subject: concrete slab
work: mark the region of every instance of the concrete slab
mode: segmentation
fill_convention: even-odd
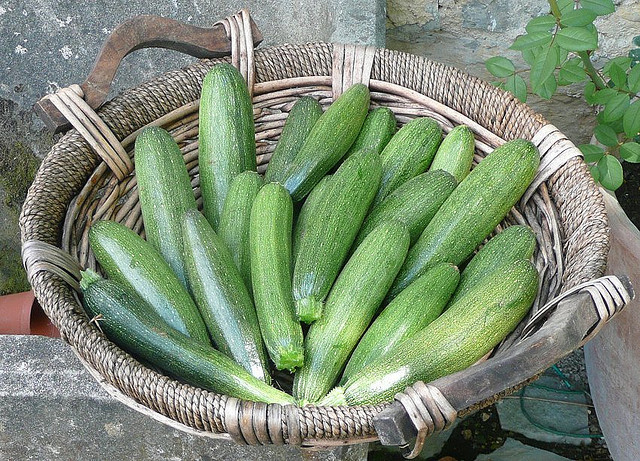
[[[516,460],[521,461],[572,461],[567,458],[550,452],[526,445],[513,439],[508,438],[505,442],[502,447],[489,454],[482,454],[477,457],[475,461],[512,461]]]
[[[155,461],[165,460],[244,461],[257,459],[291,461],[302,460],[331,461],[335,460],[364,461],[367,455],[367,444],[341,448],[328,451],[311,453],[295,447],[255,447],[241,446],[230,441],[194,436],[169,427],[131,409],[108,395],[88,374],[68,346],[60,340],[36,336],[0,336],[0,452],[0,460],[45,459],[49,461],[89,460],[106,461],[120,460]]]

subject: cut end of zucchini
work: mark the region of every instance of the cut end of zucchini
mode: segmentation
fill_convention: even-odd
[[[345,396],[343,387],[336,387],[331,391],[323,398],[318,402],[318,406],[340,406],[347,405],[346,397]]]
[[[321,317],[323,309],[324,303],[312,297],[295,300],[296,315],[299,321],[304,322],[308,324],[313,322],[317,320]]]
[[[84,291],[92,284],[103,278],[99,274],[94,271],[90,269],[80,272],[82,277],[80,283],[80,288]]]
[[[276,357],[274,357],[274,361],[275,365],[278,370],[286,370],[293,372],[304,364],[304,351],[302,347],[291,346],[289,347],[284,347],[279,350]]]

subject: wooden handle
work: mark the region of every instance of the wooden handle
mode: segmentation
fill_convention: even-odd
[[[93,68],[86,80],[80,85],[87,103],[94,109],[100,107],[105,101],[117,70],[123,58],[135,50],[152,47],[158,47],[178,51],[199,58],[219,57],[231,54],[231,42],[226,33],[224,26],[219,23],[210,28],[204,28],[188,25],[172,19],[149,15],[141,15],[126,21],[120,25],[111,33],[98,55]],[[34,109],[47,126],[57,132],[69,126],[67,121],[46,96],[35,104]],[[251,25],[255,48],[262,40],[262,35],[251,18]]]
[[[439,389],[458,413],[494,400],[496,396],[502,394],[508,389],[517,387],[530,378],[536,376],[582,345],[584,338],[601,321],[592,298],[588,293],[582,292],[573,295],[560,302],[550,318],[536,333],[504,352],[488,360],[456,373],[429,383]],[[417,432],[403,406],[397,401],[374,417],[374,425],[382,445],[408,446],[416,438]],[[620,277],[627,290],[633,291],[627,278]]]

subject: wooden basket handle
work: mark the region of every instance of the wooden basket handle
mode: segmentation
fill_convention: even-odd
[[[151,15],[141,15],[126,21],[113,30],[104,44],[96,59],[92,70],[84,82],[80,85],[86,102],[91,108],[96,109],[105,102],[114,77],[122,59],[135,50],[154,47],[174,50],[199,58],[221,57],[231,54],[231,41],[222,23],[216,23],[210,28],[203,28],[190,25],[172,19]],[[35,103],[34,110],[50,129],[58,132],[69,126],[68,121],[51,102],[47,96]],[[262,41],[263,36],[251,18],[251,28],[253,33],[254,47]]]
[[[559,301],[544,324],[530,336],[488,360],[456,373],[433,381],[428,385],[435,388],[442,394],[459,417],[488,405],[503,396],[518,389],[558,361],[584,344],[605,321],[591,293],[587,291],[579,291]],[[411,449],[414,440],[421,446],[422,441],[415,439],[420,434],[406,408],[399,399],[374,417],[374,426],[382,444],[400,446],[408,449],[404,456],[411,458],[418,454],[419,450]],[[617,284],[626,302],[635,295],[628,278],[621,275]],[[617,304],[614,314],[624,307],[625,302]]]

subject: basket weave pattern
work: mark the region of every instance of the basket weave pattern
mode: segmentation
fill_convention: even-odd
[[[372,418],[387,405],[355,407],[283,407],[242,401],[183,384],[145,366],[110,342],[86,316],[73,290],[57,276],[44,270],[28,274],[38,300],[70,345],[93,374],[108,390],[123,400],[135,402],[186,427],[210,434],[230,434],[235,440],[248,443],[331,444],[375,439]],[[38,240],[60,247],[76,258],[83,267],[97,268],[86,238],[90,224],[100,219],[114,219],[144,235],[134,173],[119,181],[75,130],[71,130],[54,146],[41,165],[26,200],[20,219],[23,241]],[[381,49],[376,50],[370,77],[372,104],[391,107],[400,123],[425,115],[435,117],[447,132],[465,116],[483,129],[474,130],[478,143],[476,162],[503,140],[519,138],[532,139],[548,122],[510,95],[460,71],[405,53]],[[565,163],[537,188],[529,200],[514,209],[500,227],[517,223],[531,225],[538,238],[536,262],[543,283],[532,312],[559,293],[603,274],[609,245],[607,220],[602,199],[582,160],[574,157]],[[318,44],[288,45],[255,51],[254,110],[259,171],[264,171],[291,106],[300,96],[313,95],[326,108],[333,97],[334,44]],[[197,103],[203,78],[213,64],[231,59],[204,60],[124,92],[103,106],[97,113],[131,154],[136,133],[149,123],[159,124],[170,131],[182,149],[199,203],[197,140],[198,120]],[[447,113],[411,98],[414,91],[450,109]],[[509,346],[518,336],[518,329],[500,348],[506,354]],[[405,95],[389,90],[393,85],[410,91]],[[253,420],[242,425],[243,415]]]

